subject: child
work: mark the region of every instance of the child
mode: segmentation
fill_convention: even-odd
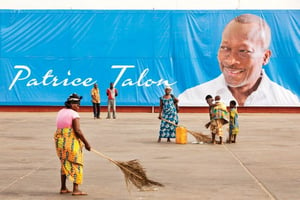
[[[209,119],[210,121],[204,126],[207,128],[211,127],[210,128],[212,137],[212,139],[211,143],[215,143],[215,134],[211,125],[211,122],[213,118],[213,109],[214,105],[213,101],[214,101],[213,97],[211,95],[207,95],[205,99],[206,99],[206,101],[209,106]]]
[[[221,102],[221,98],[219,95],[215,96],[215,104],[213,109],[214,109],[213,120],[211,125],[214,125],[215,127],[215,133],[218,137],[219,135],[219,144],[223,144],[222,137],[223,139],[223,125],[224,125],[229,122],[228,121],[226,118],[228,115],[227,109],[224,103]]]
[[[236,143],[236,137],[239,131],[238,116],[238,114],[236,106],[236,101],[232,100],[230,102],[229,121],[229,136],[228,143]]]
[[[215,138],[217,135],[219,138],[219,144],[223,144],[222,137],[223,139],[223,125],[229,122],[228,121],[226,118],[227,114],[228,115],[226,106],[221,102],[221,98],[219,95],[215,97],[215,103],[212,103],[213,99],[212,98],[206,99],[210,107],[209,109],[210,113],[210,122],[205,125],[207,129],[209,127],[210,127],[212,135],[212,144],[214,144],[216,143]]]

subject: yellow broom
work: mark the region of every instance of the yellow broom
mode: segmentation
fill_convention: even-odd
[[[145,190],[146,188],[145,187],[158,186],[163,187],[164,185],[158,182],[151,180],[147,178],[146,173],[144,169],[137,159],[131,160],[126,162],[116,161],[112,159],[100,152],[94,149],[90,149],[92,151],[103,158],[104,158],[116,165],[120,168],[124,175],[126,183],[127,189],[129,189],[129,185],[130,183],[134,185],[139,189],[141,190]]]
[[[210,143],[212,139],[211,140],[210,136],[203,134],[203,133],[190,130],[184,127],[187,131],[189,133],[194,137],[197,141],[198,142]],[[160,119],[171,124],[177,127],[180,125],[174,124],[176,123],[170,121],[163,118]]]

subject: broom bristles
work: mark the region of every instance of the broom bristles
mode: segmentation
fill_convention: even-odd
[[[209,143],[211,140],[210,136],[204,134],[199,132],[192,131],[187,129],[187,133],[188,131],[193,137],[194,135],[194,137],[197,141],[198,142],[202,142]]]
[[[98,151],[94,150],[96,149],[90,149],[94,152],[100,156],[108,160],[116,165],[120,168],[124,175],[126,184],[128,190],[131,182],[134,185],[139,189],[143,189],[143,187],[159,186],[163,187],[164,185],[158,182],[151,180],[147,178],[145,170],[139,162],[138,160],[131,160],[126,162],[116,161],[112,159]]]
[[[139,189],[143,189],[143,187],[145,187],[158,186],[163,187],[164,185],[158,182],[148,179],[148,178],[144,169],[137,159],[133,160],[132,160],[125,162],[123,162],[117,161],[118,165],[123,173],[124,175],[127,186],[127,189],[130,183],[134,185]]]
[[[211,140],[210,136],[206,135],[202,133],[193,131],[188,129],[186,129],[188,133],[189,133],[193,136],[194,136],[198,143],[199,142],[209,143]],[[165,121],[177,127],[178,127],[178,125],[170,121],[163,118],[161,120]]]

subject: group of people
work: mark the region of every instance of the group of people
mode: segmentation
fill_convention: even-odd
[[[106,94],[108,98],[108,104],[107,111],[108,109],[107,119],[110,119],[111,117],[111,109],[112,111],[112,115],[113,119],[116,119],[116,98],[118,95],[118,90],[114,87],[114,83],[110,82],[110,87],[106,89]],[[94,119],[100,119],[100,110],[101,112],[100,105],[101,101],[100,94],[100,90],[97,83],[95,83],[91,91],[91,96],[92,100],[93,108]]]
[[[241,106],[254,105],[299,105],[299,100],[296,95],[279,85],[269,79],[262,68],[262,66],[268,64],[271,54],[269,47],[271,38],[271,32],[267,23],[261,18],[255,15],[249,14],[243,14],[230,21],[223,31],[221,44],[218,53],[218,59],[222,73],[219,77],[206,83],[187,90],[177,98],[172,93],[172,87],[165,87],[165,94],[160,98],[159,115],[158,117],[161,121],[158,142],[163,138],[167,138],[167,142],[176,137],[175,131],[178,124],[178,108],[179,98],[183,105],[187,104],[191,105],[191,100],[196,102],[206,100],[209,106],[209,112],[210,120],[205,126],[211,130],[212,138],[211,144],[216,144],[216,137],[219,137],[219,144],[223,144],[223,125],[229,123],[229,132],[228,143],[235,143],[237,135],[239,131],[237,105]],[[57,129],[54,136],[57,154],[61,162],[61,194],[71,193],[74,195],[85,195],[88,194],[78,189],[78,185],[82,183],[83,154],[83,145],[86,150],[90,151],[91,147],[80,128],[79,121],[80,117],[78,113],[81,97],[76,94],[71,94],[65,102],[65,107],[58,112],[57,119]],[[112,117],[116,119],[116,105],[115,98],[118,94],[118,90],[114,88],[114,84],[110,82],[110,86],[106,91],[108,98],[108,113],[107,118],[111,118],[110,110],[113,109]],[[94,118],[99,120],[100,116],[100,91],[97,84],[95,84],[91,92],[93,106]],[[73,192],[66,187],[66,180],[67,176],[73,183]],[[230,103],[229,115],[225,104],[221,102],[221,97]],[[216,95],[214,98],[208,94]]]
[[[65,107],[58,112],[56,120],[56,130],[54,136],[56,151],[61,163],[61,184],[60,193],[63,194],[72,193],[72,195],[87,195],[87,193],[80,190],[78,185],[82,183],[83,173],[83,147],[90,152],[91,148],[80,127],[80,117],[78,113],[82,97],[74,93],[69,96],[65,102]],[[177,105],[179,100],[172,94],[172,88],[168,86],[165,89],[165,94],[160,99],[159,116],[158,118],[162,120],[161,122],[158,142],[161,142],[161,138],[167,138],[167,143],[172,141],[169,139],[177,137],[175,133],[178,122],[178,107]],[[212,135],[212,143],[215,143],[215,135],[219,136],[220,140],[222,144],[222,125],[228,122],[225,115],[227,114],[226,106],[220,102],[220,97],[216,95],[214,103],[212,98],[209,94],[206,100],[209,105],[210,121],[206,126],[211,127]],[[232,101],[230,104],[230,115],[229,142],[236,142],[236,135],[238,132],[238,124],[237,119],[236,102]],[[66,185],[67,176],[73,183],[73,191],[69,190]],[[94,89],[98,87],[95,84]]]
[[[257,15],[249,14],[243,14],[236,17],[229,22],[223,30],[221,43],[219,48],[217,57],[222,74],[218,77],[212,80],[189,89],[180,94],[175,103],[167,88],[164,96],[160,98],[160,103],[159,118],[163,119],[161,123],[158,142],[163,138],[167,138],[167,141],[175,137],[175,129],[179,119],[174,105],[178,105],[178,99],[180,100],[180,106],[202,105],[202,102],[208,102],[210,109],[210,117],[211,121],[206,125],[211,128],[212,136],[212,143],[216,143],[215,140],[216,134],[220,139],[219,143],[222,143],[222,126],[229,122],[225,119],[226,113],[226,106],[220,102],[220,95],[225,102],[230,104],[230,110],[229,115],[231,120],[229,126],[229,142],[236,142],[236,135],[238,131],[237,114],[236,106],[267,105],[300,105],[299,98],[290,91],[270,80],[264,71],[263,66],[268,64],[272,53],[270,49],[271,35],[271,31],[269,26],[266,21]],[[205,96],[208,94],[213,94],[215,99],[210,96]]]
[[[223,136],[224,138],[223,129],[223,125],[229,123],[229,134],[227,142],[230,143],[236,143],[236,138],[239,131],[238,114],[237,108],[236,106],[237,104],[235,100],[231,100],[229,106],[230,109],[228,113],[226,105],[222,102],[221,103],[221,98],[218,94],[214,99],[211,95],[207,95],[205,99],[206,99],[206,101],[209,106],[209,116],[210,120],[205,126],[206,128],[210,128],[212,137],[212,141],[211,142],[212,144],[216,144],[216,136],[220,137],[219,138],[218,144],[223,144]]]
[[[211,132],[212,139],[211,143],[216,145],[216,136],[220,137],[219,138],[218,144],[223,144],[223,136],[224,138],[223,129],[223,125],[229,123],[229,134],[227,142],[230,143],[236,143],[236,138],[239,131],[237,104],[235,100],[231,100],[229,106],[229,113],[225,104],[221,100],[221,98],[218,94],[214,99],[211,95],[207,95],[205,99],[209,107],[209,122],[205,126],[206,128],[210,128]],[[172,89],[169,85],[165,89],[165,94],[160,97],[160,104],[158,113],[159,113],[158,119],[161,119],[158,141],[160,143],[162,138],[167,138],[167,142],[171,142],[170,138],[176,138],[176,128],[179,122],[178,115],[179,110],[178,106],[179,100],[172,93]]]

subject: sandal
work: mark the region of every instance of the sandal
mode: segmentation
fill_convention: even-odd
[[[73,192],[67,189],[63,190],[60,190],[60,194],[66,194],[71,193]]]
[[[77,191],[79,192],[73,192],[72,195],[74,196],[87,195],[89,195],[87,193],[82,191]]]

